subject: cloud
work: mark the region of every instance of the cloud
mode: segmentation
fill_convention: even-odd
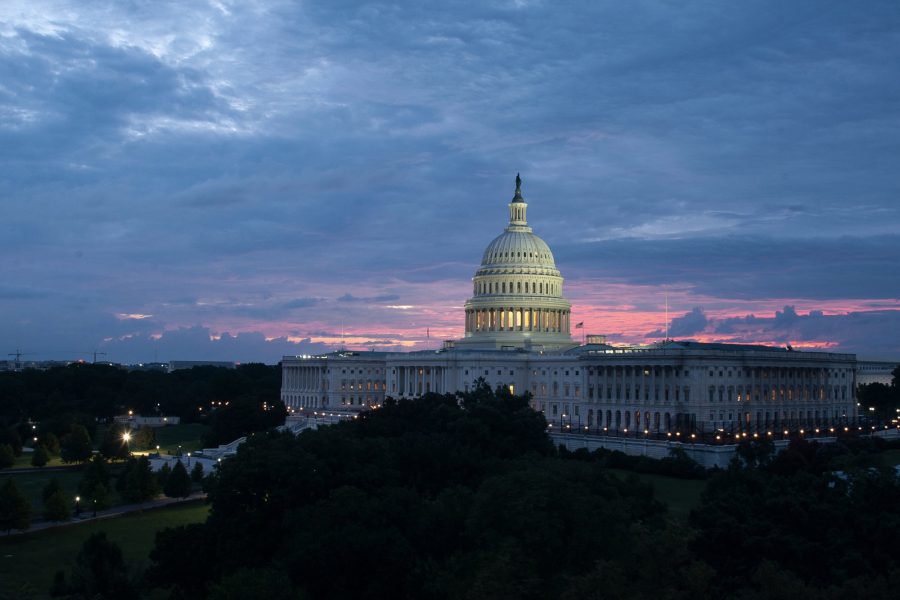
[[[333,349],[330,345],[312,342],[309,338],[293,342],[284,337],[268,339],[261,332],[242,332],[233,335],[227,332],[215,336],[207,327],[197,326],[166,331],[159,336],[140,334],[110,341],[102,347],[115,360],[125,362],[148,362],[152,360],[211,360],[277,363],[286,355],[325,353]]]
[[[706,315],[701,307],[696,307],[689,312],[679,317],[676,317],[671,320],[668,332],[669,336],[674,338],[681,337],[688,337],[694,334],[704,331],[709,323]],[[665,331],[658,330],[645,335],[649,337],[657,338],[665,335]]]
[[[384,294],[375,296],[357,297],[349,293],[345,293],[345,294],[337,298],[337,302],[346,302],[373,303],[394,301],[400,299],[400,296],[395,294]]]
[[[703,341],[722,341],[740,343],[760,343],[816,347],[835,351],[853,352],[865,357],[898,358],[900,348],[896,341],[900,332],[900,310],[856,311],[838,314],[827,314],[820,310],[811,310],[806,314],[798,313],[794,306],[786,306],[771,316],[747,315],[708,319],[701,309],[696,308],[683,316],[673,320],[672,337],[688,337],[695,336]],[[659,331],[650,333],[647,337],[659,337],[663,334]]]
[[[430,326],[461,334],[459,313],[484,246],[504,227],[513,175],[522,171],[531,224],[551,246],[570,289],[592,285],[623,291],[613,304],[634,307],[632,326],[615,319],[604,326],[635,342],[651,327],[633,324],[651,318],[646,292],[664,285],[683,290],[682,307],[702,306],[711,322],[737,303],[745,315],[777,306],[896,305],[900,284],[893,274],[900,259],[900,208],[896,202],[900,81],[893,71],[900,57],[900,18],[892,1],[875,0],[862,11],[851,5],[766,0],[749,6],[703,2],[685,7],[648,0],[633,4],[577,2],[563,12],[551,3],[399,4],[383,7],[356,3],[96,3],[14,0],[0,4],[0,235],[4,243],[3,340],[30,340],[44,353],[73,353],[104,339],[164,332],[201,324],[212,331],[253,332],[272,338],[335,327],[413,337]],[[872,346],[889,347],[890,311],[867,316],[886,325],[871,328]],[[601,311],[585,293],[575,310]],[[688,332],[700,325],[697,315],[676,324]],[[141,320],[113,318],[119,313],[154,316]],[[247,348],[268,349],[247,338]]]
[[[287,309],[308,308],[316,305],[322,300],[318,298],[298,298],[283,303],[282,306]]]

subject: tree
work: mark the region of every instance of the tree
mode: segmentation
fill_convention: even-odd
[[[64,491],[57,478],[53,478],[44,487],[42,491],[42,503],[46,505],[50,497],[58,491],[63,493]]]
[[[52,432],[49,432],[43,436],[43,444],[46,448],[50,455],[54,456],[58,456],[60,453],[60,442],[56,435]]]
[[[736,447],[736,454],[743,462],[743,464],[749,467],[763,467],[770,464],[775,454],[775,448],[774,443],[771,439],[765,438],[760,439],[750,439],[744,440]]]
[[[23,449],[22,439],[16,427],[0,427],[0,444],[8,444],[16,457],[21,456]]]
[[[99,447],[99,453],[109,460],[122,460],[127,459],[130,455],[129,442],[126,440],[127,428],[121,425],[116,425],[108,428]]]
[[[154,447],[156,443],[156,436],[155,429],[149,426],[145,425],[133,434],[132,440],[136,448],[146,449],[150,449]]]
[[[138,595],[138,590],[129,576],[121,550],[117,544],[107,540],[105,532],[99,532],[91,535],[85,542],[76,557],[68,585],[64,576],[57,573],[51,591],[51,595],[75,598],[124,598],[130,598]]]
[[[49,461],[49,454],[47,450],[43,444],[39,444],[34,450],[32,454],[31,461],[31,465],[35,467],[44,467]]]
[[[75,424],[71,426],[70,433],[63,438],[61,445],[61,457],[64,463],[81,462],[89,461],[93,453],[93,445],[89,434],[86,428],[81,425]]]
[[[6,444],[0,444],[0,469],[12,467],[15,463],[15,456],[13,450],[10,445]]]
[[[286,409],[283,403],[277,399],[264,401],[257,395],[243,395],[231,401],[227,406],[218,407],[212,414],[210,418],[211,430],[203,436],[203,443],[205,447],[211,447],[231,442],[252,432],[263,431],[276,427],[283,424],[286,416]]]
[[[120,475],[117,482],[117,489],[125,500],[129,502],[143,502],[156,496],[159,492],[159,485],[158,480],[150,465],[149,460],[145,455],[137,458],[131,458],[126,465],[125,469]]]
[[[43,510],[43,515],[46,520],[57,522],[69,520],[71,513],[69,503],[62,489],[56,491],[45,500]]]
[[[13,529],[24,530],[28,529],[30,525],[31,513],[31,506],[27,499],[19,490],[11,478],[7,478],[3,486],[0,486],[0,530],[4,530],[8,533]]]
[[[556,598],[574,576],[589,571],[600,561],[616,562],[632,578],[659,585],[656,574],[633,561],[635,529],[647,529],[650,539],[669,522],[649,485],[614,478],[600,462],[560,459],[548,437],[543,417],[529,407],[527,399],[489,390],[464,396],[428,394],[419,400],[386,402],[383,408],[336,425],[295,436],[283,431],[254,435],[205,480],[212,508],[206,523],[160,533],[151,556],[150,581],[184,597],[242,598],[265,590],[259,578],[247,574],[270,568],[289,575],[292,589],[299,582],[311,597],[336,599],[394,597],[427,598]],[[327,567],[350,556],[375,556],[377,561],[356,561],[352,579],[329,576]],[[204,556],[204,569],[189,568],[195,556]],[[694,565],[688,555],[673,570]],[[646,552],[653,552],[657,544],[647,543]]]
[[[164,490],[165,495],[169,497],[186,497],[190,495],[192,488],[192,484],[191,479],[183,463],[179,459],[173,468],[167,480]]]
[[[280,570],[269,568],[259,569],[241,569],[223,578],[221,582],[213,587],[209,596],[210,600],[255,600],[262,597],[268,600],[296,600],[302,596],[295,592],[287,574]]]
[[[900,408],[900,389],[894,385],[888,385],[877,382],[860,386],[857,395],[857,399],[861,407],[860,411],[870,415],[872,413],[880,419],[889,419],[895,417],[897,408]],[[870,407],[875,411],[869,411]]]
[[[85,469],[79,485],[79,493],[88,508],[94,511],[103,510],[110,507],[112,503],[112,497],[109,484],[110,477],[108,468],[105,459],[97,454],[88,464]]]
[[[162,466],[157,473],[157,479],[160,486],[164,489],[167,483],[169,477],[172,471],[171,467],[170,467],[166,461]]]
[[[191,480],[195,483],[201,483],[203,479],[204,474],[204,470],[203,465],[200,461],[197,461],[191,471]]]

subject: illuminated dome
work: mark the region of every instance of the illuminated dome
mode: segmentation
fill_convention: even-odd
[[[521,193],[521,180],[517,175],[515,195],[509,205],[509,223],[505,230],[486,247],[480,267],[473,278],[473,296],[466,304],[466,337],[459,344],[480,348],[525,347],[549,349],[559,349],[573,345],[570,336],[570,304],[562,296],[563,279],[556,267],[551,249],[528,225],[526,217],[527,205]]]

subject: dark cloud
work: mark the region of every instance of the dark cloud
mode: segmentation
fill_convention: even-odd
[[[827,314],[820,310],[811,310],[805,314],[799,314],[793,306],[785,306],[783,310],[777,311],[771,316],[750,315],[708,320],[700,309],[695,309],[682,317],[673,319],[672,337],[687,337],[702,333],[704,338],[746,343],[764,342],[782,345],[790,343],[805,343],[812,346],[825,345],[835,351],[853,352],[863,357],[896,357],[900,352],[900,310],[856,311],[840,314]],[[676,327],[688,322],[692,325],[676,333]],[[647,337],[661,337],[662,332],[651,332]],[[703,327],[699,327],[702,321],[706,322]]]
[[[312,307],[322,301],[318,298],[298,298],[293,300],[283,303],[283,307],[288,309],[305,308]]]
[[[77,2],[15,4],[0,8],[0,229],[4,249],[1,334],[49,349],[78,349],[108,338],[172,331],[198,323],[213,330],[299,332],[334,327],[345,318],[356,331],[431,322],[426,314],[380,314],[378,304],[398,301],[440,314],[463,304],[483,247],[503,228],[514,173],[522,171],[531,222],[552,248],[567,280],[585,279],[639,286],[681,285],[696,296],[687,307],[726,298],[748,301],[857,299],[889,306],[900,297],[896,266],[900,260],[900,209],[897,205],[900,99],[900,14],[891,0],[875,0],[862,9],[850,4],[767,0],[727,7],[713,0],[685,5],[648,0],[631,3],[577,2],[565,8],[542,2],[431,3],[120,3],[108,6]],[[890,331],[890,310],[870,314]],[[153,314],[147,319],[115,319],[116,314]],[[888,343],[873,326],[873,345]],[[700,326],[684,318],[684,332]],[[619,303],[640,306],[638,296]]]
[[[333,347],[306,339],[294,343],[285,337],[268,339],[260,332],[243,332],[232,335],[226,332],[216,337],[207,327],[196,326],[166,331],[158,338],[142,334],[108,342],[102,347],[116,360],[127,362],[148,362],[152,360],[211,360],[245,362],[261,361],[272,364],[280,361],[284,355],[311,354],[332,351]]]
[[[396,301],[400,299],[399,295],[393,294],[387,294],[375,296],[361,297],[356,297],[349,293],[347,293],[337,298],[337,302],[355,302],[364,303],[383,302]]]
[[[688,337],[705,330],[709,322],[705,313],[700,307],[696,307],[689,312],[681,316],[671,319],[668,334],[671,338]],[[666,332],[663,330],[658,330],[645,335],[649,338],[657,338],[665,336]]]
[[[824,238],[779,239],[768,236],[750,237],[739,235],[731,237],[706,237],[665,240],[651,240],[631,238],[580,243],[564,242],[555,246],[557,261],[568,266],[569,275],[592,275],[641,285],[690,284],[696,293],[718,297],[755,299],[772,298],[807,298],[819,300],[841,298],[900,299],[900,279],[889,275],[900,263],[900,235]]]

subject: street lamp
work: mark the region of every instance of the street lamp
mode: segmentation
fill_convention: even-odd
[[[76,517],[80,515],[81,508],[80,505],[80,500],[81,500],[80,496],[75,496],[75,515]]]

